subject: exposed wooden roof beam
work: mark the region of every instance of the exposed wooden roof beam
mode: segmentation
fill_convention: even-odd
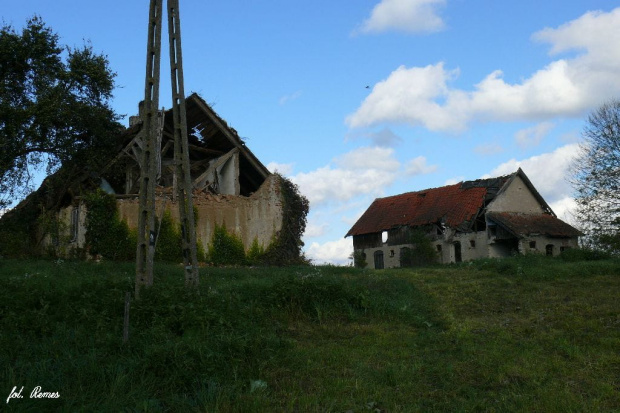
[[[195,145],[193,145],[189,144],[188,146],[190,150],[194,150],[200,152],[215,155],[221,155],[225,153],[224,151],[206,148]]]

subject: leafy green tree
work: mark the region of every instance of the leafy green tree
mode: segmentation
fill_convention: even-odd
[[[120,117],[114,113],[109,104],[114,86],[115,73],[110,70],[106,56],[95,53],[90,45],[75,49],[60,45],[58,36],[36,15],[28,21],[20,34],[11,25],[4,25],[0,30],[0,208],[25,195],[33,189],[33,173],[45,169],[48,174],[54,171],[61,165],[69,161],[94,162],[101,158],[92,152],[106,153],[114,143],[110,137],[116,135],[121,127],[117,122]]]
[[[586,241],[592,246],[612,252],[620,252],[620,100],[613,100],[604,104],[590,114],[582,134],[584,139],[579,154],[573,163],[571,180],[576,192],[576,199],[578,206],[576,214],[583,231],[587,234]]]

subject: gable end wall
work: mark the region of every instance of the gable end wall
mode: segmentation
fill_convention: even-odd
[[[531,214],[545,213],[543,208],[522,179],[517,175],[505,190],[500,193],[487,207],[487,212],[515,212]]]

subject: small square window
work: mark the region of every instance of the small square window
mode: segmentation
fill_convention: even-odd
[[[395,253],[394,250],[390,250],[390,257],[394,257]]]
[[[436,245],[437,252],[441,252],[442,250],[442,245]]]
[[[536,241],[531,241],[529,242],[529,246],[531,249],[535,249],[536,247]]]
[[[471,248],[475,248],[476,247],[476,243],[475,240],[470,240],[470,246]]]

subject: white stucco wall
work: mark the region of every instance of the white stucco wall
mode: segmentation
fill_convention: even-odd
[[[488,256],[489,250],[488,239],[486,231],[481,232],[463,233],[456,234],[448,233],[443,237],[432,242],[433,248],[438,251],[437,260],[441,263],[450,263],[456,261],[455,244],[458,241],[461,245],[461,257],[462,261],[466,261],[486,257]],[[406,244],[389,246],[385,242],[381,247],[371,248],[355,251],[366,253],[367,268],[375,269],[375,264],[374,255],[376,251],[383,251],[384,268],[396,268],[400,267],[400,250],[404,247],[411,248],[414,255],[413,244]],[[441,245],[441,252],[436,248]]]
[[[521,177],[517,175],[508,186],[487,206],[487,212],[505,212],[536,213],[541,213],[545,212],[542,207],[521,178]]]
[[[519,252],[523,254],[528,254],[530,253],[546,255],[547,253],[547,246],[552,246],[551,250],[554,257],[560,255],[563,249],[578,248],[578,242],[576,238],[571,239],[569,238],[554,238],[543,236],[531,236],[520,240],[519,245]]]

